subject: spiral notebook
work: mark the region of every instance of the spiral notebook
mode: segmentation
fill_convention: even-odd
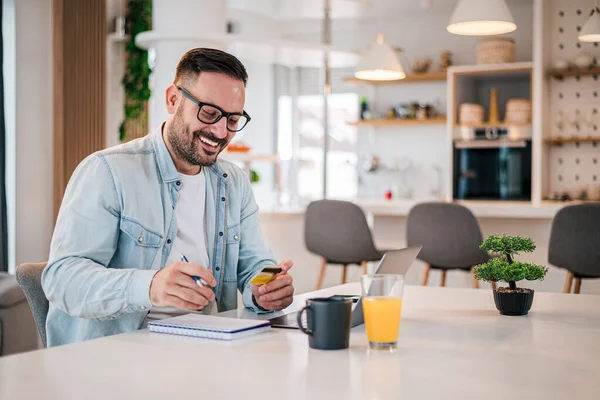
[[[150,332],[189,336],[222,340],[233,340],[254,335],[268,331],[270,328],[270,322],[263,320],[235,319],[211,315],[191,314],[193,313],[170,318],[149,322],[148,327]]]

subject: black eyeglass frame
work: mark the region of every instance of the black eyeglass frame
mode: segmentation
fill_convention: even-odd
[[[218,106],[208,103],[202,102],[193,96],[190,92],[183,88],[179,86],[176,87],[182,92],[183,96],[194,103],[199,107],[197,115],[197,118],[200,122],[211,125],[216,123],[224,117],[228,120],[230,116],[246,117],[246,121],[244,125],[240,128],[236,130],[229,129],[228,123],[226,125],[227,130],[231,132],[239,132],[250,122],[251,118],[248,113],[244,109],[243,113],[227,112]],[[217,119],[211,122],[203,121],[200,117],[200,112],[203,106],[209,106],[214,108],[218,110],[221,114]]]

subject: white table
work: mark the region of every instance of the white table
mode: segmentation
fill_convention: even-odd
[[[536,293],[532,310],[527,317],[500,316],[495,309],[490,290],[410,287],[405,292],[399,350],[395,354],[367,352],[364,329],[361,325],[352,331],[349,350],[321,351],[309,349],[306,336],[296,330],[280,330],[232,342],[224,342],[149,333],[142,331],[8,357],[0,359],[0,399],[202,399],[477,399],[600,399],[600,296]],[[346,294],[359,292],[356,283],[309,294]],[[305,296],[300,296],[292,307],[300,306]]]

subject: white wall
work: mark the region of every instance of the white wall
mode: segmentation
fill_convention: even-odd
[[[15,168],[16,184],[7,195],[15,199],[16,241],[15,263],[47,261],[53,225],[53,171],[53,67],[52,0],[17,0],[16,5],[16,89],[16,131],[12,133],[16,136]]]

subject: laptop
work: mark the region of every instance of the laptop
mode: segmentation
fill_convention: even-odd
[[[422,246],[416,245],[402,249],[387,251],[382,258],[375,269],[375,273],[380,274],[397,274],[405,276],[421,250]],[[293,312],[288,314],[278,315],[269,319],[273,328],[299,329],[297,322],[297,312]],[[343,295],[335,295],[333,296],[352,298],[354,303],[351,318],[351,327],[355,327],[364,323],[364,318],[363,314],[361,296],[359,295]],[[303,324],[307,323],[304,319]],[[307,318],[305,313],[304,318]]]

